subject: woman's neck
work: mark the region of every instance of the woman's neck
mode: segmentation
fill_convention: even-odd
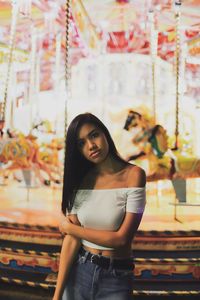
[[[118,172],[119,172],[124,169],[124,168],[127,164],[126,162],[120,161],[117,160],[110,155],[106,158],[106,159],[95,167],[95,173],[99,175],[100,176],[112,175]]]

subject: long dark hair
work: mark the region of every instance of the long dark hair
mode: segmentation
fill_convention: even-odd
[[[83,113],[85,114],[80,114],[75,117],[70,124],[67,131],[65,153],[64,176],[63,183],[62,206],[62,212],[66,215],[66,208],[69,213],[73,206],[74,201],[77,190],[79,187],[83,178],[94,165],[93,163],[84,158],[84,157],[80,152],[77,145],[77,138],[78,132],[82,125],[89,123],[94,125],[98,128],[104,133],[108,143],[109,147],[109,153],[116,159],[122,162],[126,162],[119,155],[109,132],[105,125],[94,115],[90,113]]]

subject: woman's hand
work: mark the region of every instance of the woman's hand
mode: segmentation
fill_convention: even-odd
[[[61,218],[59,226],[59,229],[62,234],[71,234],[69,233],[70,229],[70,225],[72,225],[71,221],[70,220],[67,216],[62,215]]]

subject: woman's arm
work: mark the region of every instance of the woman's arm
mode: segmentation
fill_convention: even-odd
[[[131,242],[138,228],[142,218],[143,213],[136,213],[126,212],[125,218],[124,218],[123,222],[120,227],[117,231],[97,230],[83,227],[72,224],[66,219],[61,225],[61,231],[81,239],[84,239],[90,242],[103,246],[116,248],[125,246]],[[144,187],[146,183],[146,178],[145,173],[140,167],[133,166],[133,167],[129,174],[127,185],[131,188],[133,181],[135,187]]]
[[[131,213],[127,212],[123,222],[121,226],[118,231],[95,230],[95,229],[86,228],[76,225],[72,224],[66,220],[66,221],[62,223],[62,231],[73,236],[77,238],[84,239],[88,241],[102,246],[115,248],[122,247],[126,245],[131,242],[136,232],[141,220],[142,216],[142,214]]]
[[[80,247],[81,244],[80,239],[70,235],[66,235],[64,238],[63,242],[60,256],[59,269],[57,280],[56,287],[53,298],[53,300],[61,300],[66,284],[68,275],[72,264],[75,258]],[[69,217],[71,222],[73,222],[77,224],[81,224],[78,221],[77,217],[74,215]]]

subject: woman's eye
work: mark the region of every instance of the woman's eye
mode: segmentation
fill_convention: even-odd
[[[92,134],[91,137],[94,138],[98,137],[100,135],[98,134],[100,133],[96,132]]]
[[[78,147],[81,148],[84,146],[84,141],[78,141]]]

